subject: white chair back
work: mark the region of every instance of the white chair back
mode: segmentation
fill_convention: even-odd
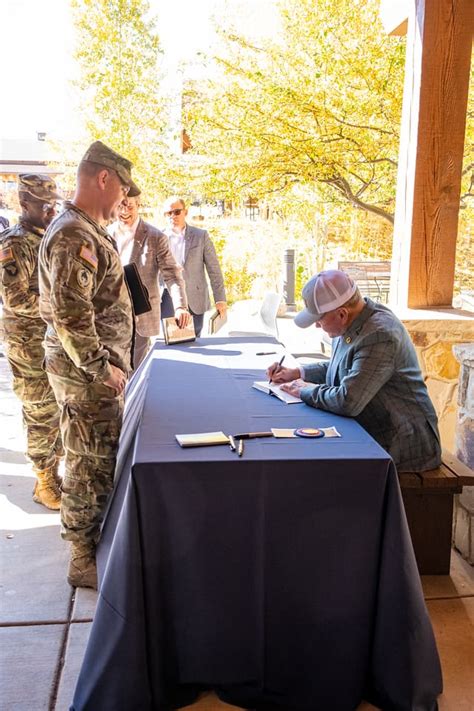
[[[238,324],[230,325],[228,333],[229,336],[244,336],[249,335],[272,336],[278,338],[277,316],[278,310],[281,300],[281,295],[275,292],[268,292],[265,296],[257,313],[244,314],[240,311]]]

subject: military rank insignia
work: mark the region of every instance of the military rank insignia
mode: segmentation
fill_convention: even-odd
[[[98,265],[98,260],[95,254],[84,245],[80,248],[79,257],[81,258],[89,264],[96,270]]]

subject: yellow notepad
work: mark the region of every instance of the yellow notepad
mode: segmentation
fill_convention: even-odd
[[[216,432],[199,433],[187,434],[176,434],[175,436],[181,447],[186,447],[205,446],[225,444],[229,444],[229,438],[221,431]]]

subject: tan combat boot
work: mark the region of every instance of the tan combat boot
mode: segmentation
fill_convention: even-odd
[[[67,579],[69,584],[74,587],[85,587],[97,589],[97,572],[95,556],[95,545],[79,543],[71,543],[71,550]]]
[[[53,473],[53,475],[57,486],[60,492],[62,491],[62,486],[63,480],[58,471],[61,459],[59,458],[58,458],[53,468],[52,467]]]
[[[50,509],[55,510],[59,510],[61,501],[61,492],[56,480],[55,469],[53,467],[43,470],[34,469],[37,477],[37,481],[33,493],[33,500],[37,503],[41,504]]]

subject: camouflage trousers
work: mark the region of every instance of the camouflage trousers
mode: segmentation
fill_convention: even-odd
[[[32,338],[29,342],[7,342],[6,354],[13,376],[13,390],[22,403],[22,415],[27,437],[27,455],[36,470],[42,470],[55,466],[58,457],[62,456],[63,452],[59,426],[59,409],[52,389],[49,383],[47,375],[43,369],[44,352],[41,341]]]
[[[65,460],[65,474],[62,486],[61,511],[61,534],[64,539],[79,543],[97,543],[100,535],[100,528],[109,496],[112,490],[116,458],[123,414],[123,395],[119,397],[114,396],[113,390],[103,384],[90,382],[86,379],[86,375],[63,357],[46,357],[46,365],[49,379],[59,405],[61,414],[61,432],[66,453]]]

